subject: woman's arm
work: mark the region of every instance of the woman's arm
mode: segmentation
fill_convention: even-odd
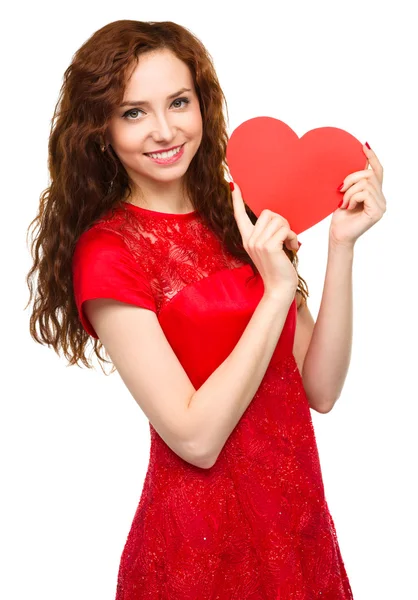
[[[323,292],[318,316],[313,330],[312,337],[305,358],[301,375],[310,406],[319,412],[325,413],[331,410],[341,393],[348,370],[351,355],[352,339],[353,306],[352,293],[352,270],[354,251],[354,245],[338,244],[329,241],[327,266]]]

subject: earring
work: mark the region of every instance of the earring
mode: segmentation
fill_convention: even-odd
[[[105,152],[106,148],[106,146],[104,145],[101,146],[101,151],[104,152]]]

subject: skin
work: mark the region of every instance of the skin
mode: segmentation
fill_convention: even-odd
[[[123,101],[147,101],[149,105],[139,104],[118,108],[112,116],[106,134],[105,142],[111,145],[133,182],[134,192],[129,201],[134,204],[152,210],[169,213],[186,213],[193,210],[193,205],[184,192],[182,183],[185,174],[200,145],[202,137],[202,118],[200,108],[191,73],[187,65],[168,49],[149,52],[142,55],[126,86]],[[158,165],[143,153],[159,151],[185,143],[184,154],[180,160],[172,165]],[[191,92],[183,92],[174,98],[166,99],[170,95],[177,92],[183,88],[189,88]],[[191,102],[185,103],[181,98],[186,98]]]
[[[294,355],[301,373],[310,406],[319,412],[327,413],[333,408],[341,393],[349,367],[352,344],[353,316],[352,271],[355,241],[380,220],[386,211],[386,199],[382,192],[383,168],[374,151],[364,145],[363,150],[367,158],[365,170],[352,173],[345,178],[341,189],[343,205],[333,213],[329,233],[328,259],[321,303],[316,323],[306,305],[301,304],[297,312],[297,321],[294,345]]]

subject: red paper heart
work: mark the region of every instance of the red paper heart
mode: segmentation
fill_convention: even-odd
[[[244,201],[258,217],[263,209],[272,210],[287,219],[292,230],[299,234],[324,219],[336,210],[344,195],[336,190],[348,174],[366,168],[367,160],[362,149],[362,143],[346,131],[331,127],[324,127],[310,130],[300,138],[286,123],[271,117],[257,117],[246,121],[236,128],[230,137],[226,154],[229,169],[233,179],[240,186]]]

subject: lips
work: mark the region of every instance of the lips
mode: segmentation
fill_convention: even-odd
[[[186,143],[184,143],[181,145],[172,147],[172,148],[165,150],[160,150],[157,152],[155,152],[143,153],[148,156],[148,155],[153,154],[161,154],[161,153],[170,151],[176,149],[181,148]]]

